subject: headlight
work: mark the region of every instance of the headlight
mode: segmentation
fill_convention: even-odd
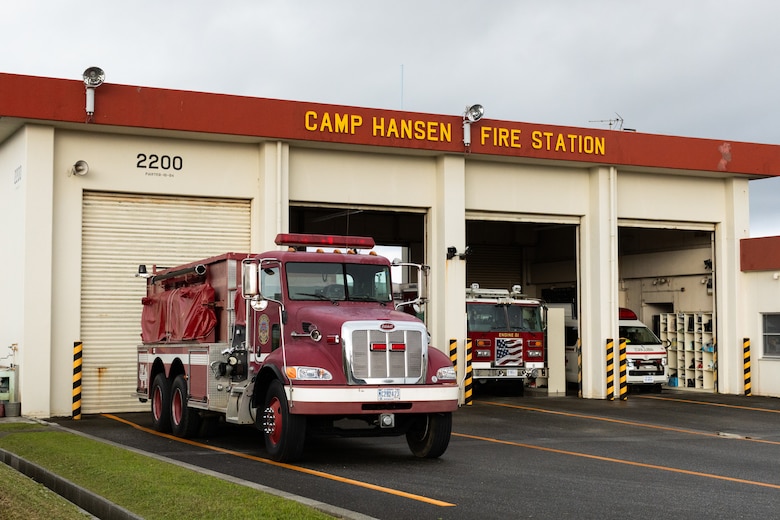
[[[450,366],[448,367],[442,367],[437,370],[436,376],[436,380],[456,380],[456,372],[454,367]]]
[[[316,367],[294,366],[288,366],[286,369],[287,376],[292,380],[332,380],[332,374],[328,371],[322,368]]]

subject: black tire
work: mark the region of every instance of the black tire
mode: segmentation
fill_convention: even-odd
[[[175,436],[185,438],[194,437],[198,432],[200,428],[200,416],[197,410],[192,409],[188,405],[188,388],[187,381],[184,375],[180,375],[175,378],[171,388],[170,409],[170,415],[171,431]]]
[[[306,416],[291,414],[283,385],[279,380],[275,380],[270,383],[265,396],[263,409],[258,411],[256,418],[256,425],[263,433],[266,450],[272,459],[279,462],[288,462],[300,459],[302,455],[305,441],[306,429]]]
[[[167,433],[171,433],[171,425],[170,414],[171,408],[170,404],[171,396],[171,382],[166,378],[164,373],[159,373],[153,380],[151,391],[151,407],[153,428],[158,432]]]
[[[422,458],[436,458],[442,455],[446,450],[450,441],[452,425],[452,415],[450,411],[446,413],[433,413],[420,416],[412,425],[406,435],[407,443],[410,449],[415,456]]]

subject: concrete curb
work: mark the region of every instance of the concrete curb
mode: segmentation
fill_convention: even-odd
[[[9,466],[43,485],[89,513],[102,520],[143,520],[143,518],[112,502],[66,479],[61,477],[38,465],[21,458],[5,450],[0,449],[0,459]]]

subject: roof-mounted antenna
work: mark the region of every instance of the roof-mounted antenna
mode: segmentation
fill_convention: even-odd
[[[588,122],[607,123],[611,131],[613,129],[632,132],[636,132],[636,129],[623,127],[624,120],[621,115],[616,112],[615,113],[617,117],[612,119],[600,120],[591,120]]]

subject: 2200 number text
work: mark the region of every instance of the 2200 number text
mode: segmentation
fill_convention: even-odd
[[[151,154],[138,153],[137,156],[137,160],[136,167],[144,169],[160,169],[167,170],[172,169],[177,171],[183,169],[183,159],[179,156],[174,156]]]

